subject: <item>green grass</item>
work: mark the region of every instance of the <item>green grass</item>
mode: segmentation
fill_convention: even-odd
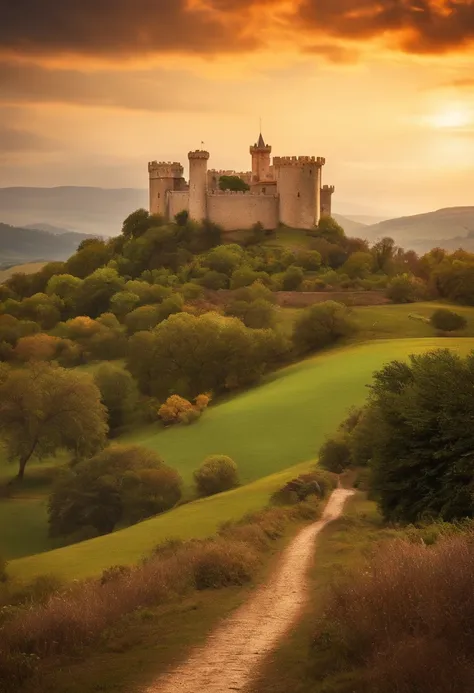
[[[271,238],[264,242],[264,245],[271,246],[275,246],[287,248],[290,250],[308,249],[313,238],[307,234],[305,230],[299,229],[292,229],[282,226],[276,230],[275,236],[272,236]]]
[[[474,337],[474,307],[454,305],[436,302],[425,302],[423,303],[401,304],[390,304],[378,306],[359,306],[350,308],[351,314],[358,328],[358,332],[351,338],[351,342],[363,342],[378,339],[397,339],[434,337],[437,333],[430,325],[416,317],[429,318],[437,308],[447,308],[465,317],[467,321],[467,328],[458,334],[463,337]],[[297,317],[301,314],[302,308],[279,308],[280,323],[285,334],[290,336]]]
[[[0,555],[9,560],[45,551],[51,548],[47,534],[47,509],[45,499],[24,498],[4,500],[0,503]]]
[[[241,517],[266,505],[272,493],[293,477],[309,469],[310,463],[303,463],[293,468],[257,481],[250,485],[208,498],[185,504],[174,510],[112,534],[49,552],[19,559],[9,564],[9,571],[13,577],[28,580],[39,574],[51,573],[67,579],[80,578],[98,574],[105,568],[117,564],[129,564],[137,562],[143,557],[149,554],[156,545],[170,538],[179,538],[184,540],[207,537],[215,533],[221,523]]]
[[[295,473],[289,467],[313,458],[325,437],[336,429],[350,406],[362,403],[367,395],[366,387],[374,371],[393,359],[405,359],[410,354],[446,346],[465,354],[474,348],[474,338],[426,338],[379,341],[330,351],[275,373],[260,386],[209,409],[198,423],[192,426],[157,430],[150,428],[128,439],[159,451],[167,463],[179,470],[187,482],[191,481],[193,471],[208,454],[219,453],[230,455],[238,463],[242,483],[255,482],[226,494],[184,505],[175,510],[124,530],[77,545],[35,556],[30,556],[11,563],[13,573],[26,578],[45,572],[53,572],[68,578],[81,577],[99,572],[110,564],[135,562],[161,540],[171,537],[202,537],[213,533],[220,522],[238,517],[265,504],[273,490]]]

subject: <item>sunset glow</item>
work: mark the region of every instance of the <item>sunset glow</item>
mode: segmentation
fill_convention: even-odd
[[[260,116],[266,138],[281,155],[316,155],[328,158],[326,176],[337,186],[336,212],[387,215],[422,212],[440,206],[471,204],[474,172],[474,83],[472,76],[474,13],[472,2],[459,0],[447,13],[445,1],[429,0],[422,6],[413,0],[394,2],[391,10],[374,0],[164,0],[117,1],[112,12],[108,0],[86,3],[76,0],[58,5],[55,0],[24,0],[9,7],[8,18],[0,25],[0,186],[90,185],[108,187],[147,187],[146,162],[151,159],[186,160],[187,151],[205,141],[211,153],[211,167],[248,168],[248,148],[258,135]],[[433,169],[431,152],[446,148],[455,153],[458,148],[445,140],[455,132],[463,134],[462,157],[450,156],[448,169]],[[25,13],[36,21],[24,22]]]

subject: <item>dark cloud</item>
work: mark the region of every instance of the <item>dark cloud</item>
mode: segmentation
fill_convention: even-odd
[[[149,71],[122,72],[101,70],[87,73],[72,69],[62,70],[49,69],[40,66],[6,63],[0,63],[0,104],[43,103],[72,103],[78,105],[143,110],[156,112],[187,111],[217,111],[221,106],[220,94],[210,94],[204,81],[196,77],[191,81],[188,76],[179,72]],[[186,81],[186,90],[181,86]]]
[[[359,42],[374,38],[382,38],[390,45],[411,53],[441,53],[465,48],[474,40],[474,0],[294,0],[292,12],[288,0],[208,0],[105,0],[0,0],[0,48],[4,55],[78,55],[126,59],[172,52],[206,55],[254,50],[265,45],[281,30],[286,39],[293,34],[296,45],[304,47],[309,42],[316,46],[315,52],[337,61],[344,57],[340,49],[331,46],[330,37]]]
[[[50,139],[42,136],[33,132],[0,125],[0,157],[9,154],[51,151],[53,143]]]
[[[298,21],[301,27],[308,30],[321,31],[340,38],[360,40],[390,35],[396,36],[399,47],[410,53],[440,53],[464,47],[474,40],[474,2],[470,0],[302,0],[298,14]]]

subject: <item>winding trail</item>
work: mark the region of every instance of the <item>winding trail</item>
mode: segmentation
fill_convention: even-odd
[[[314,553],[314,539],[326,525],[340,516],[346,499],[354,492],[346,489],[338,489],[330,496],[321,520],[301,530],[285,551],[278,567],[268,583],[259,588],[252,597],[220,625],[208,638],[204,646],[195,649],[182,665],[156,680],[144,693],[223,693],[227,691],[243,691],[255,676],[258,666],[269,652],[276,647],[279,640],[295,622],[305,601],[307,592],[307,571]]]

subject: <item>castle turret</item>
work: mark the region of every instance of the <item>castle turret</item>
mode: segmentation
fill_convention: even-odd
[[[270,158],[272,147],[264,142],[261,132],[257,143],[250,147],[250,153],[252,157],[252,182],[266,181],[270,177],[270,167],[271,163]]]
[[[196,221],[201,221],[207,217],[207,162],[209,158],[209,152],[201,150],[197,150],[188,153],[189,165],[189,214],[190,218]]]
[[[332,196],[335,191],[335,186],[324,185],[321,189],[321,216],[332,216]]]
[[[274,157],[273,162],[276,173],[280,203],[280,222],[290,227],[308,229],[318,224],[321,214],[321,187],[322,167],[325,163],[325,159],[321,157],[301,156],[303,157]]]
[[[180,189],[183,181],[184,168],[177,162],[161,162],[153,161],[148,163],[149,179],[149,210],[151,214],[157,214],[168,217],[168,204],[167,193],[172,190]]]

